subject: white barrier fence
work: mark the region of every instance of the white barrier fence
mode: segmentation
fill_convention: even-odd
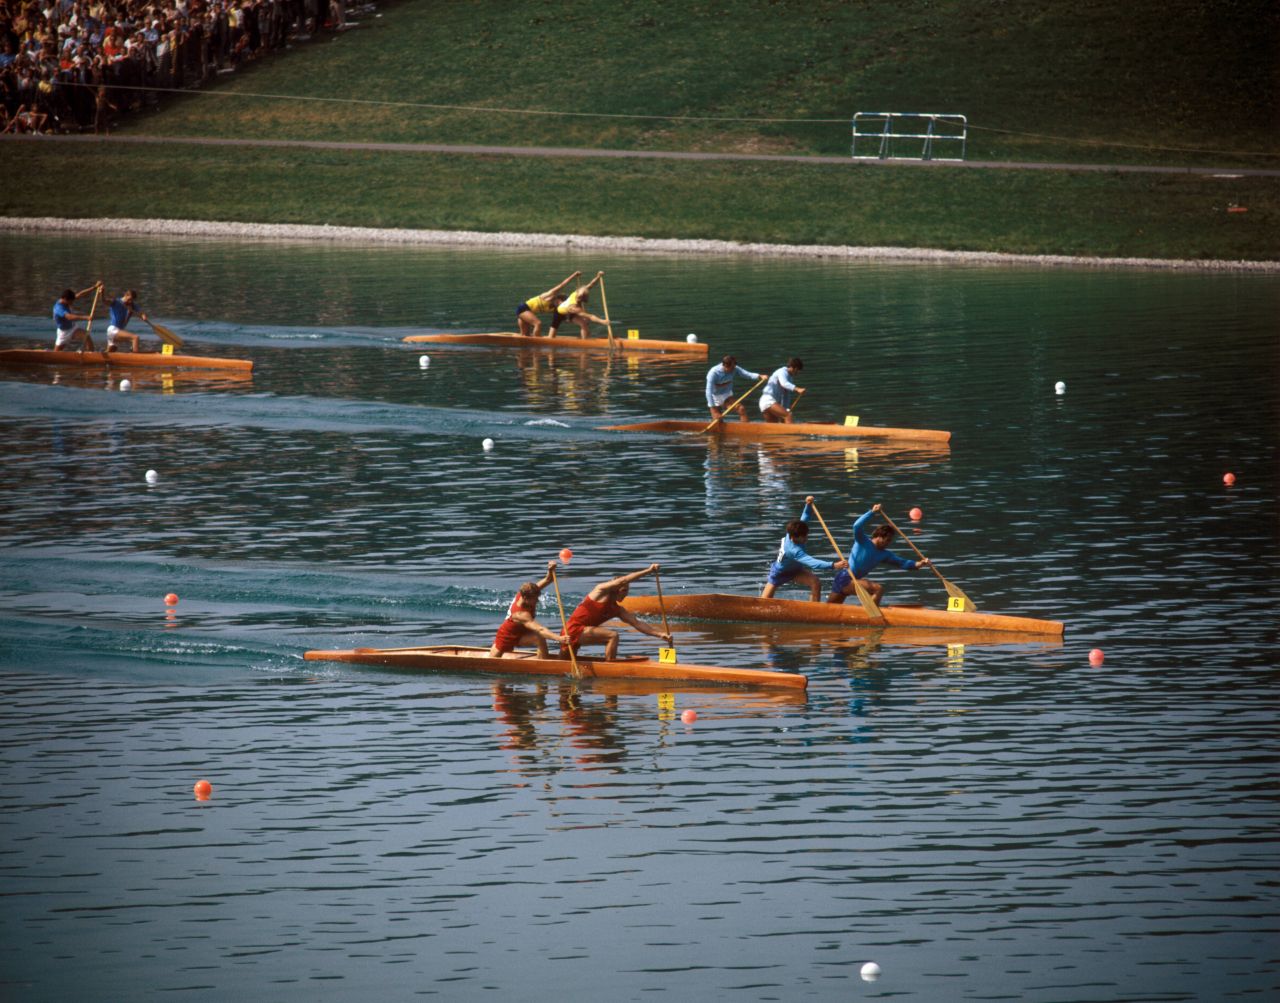
[[[857,112],[852,118],[852,157],[856,159],[913,159],[951,161],[964,161],[967,138],[967,120],[964,115],[931,113]]]

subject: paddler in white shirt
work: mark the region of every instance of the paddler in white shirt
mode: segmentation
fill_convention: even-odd
[[[739,365],[734,355],[725,355],[721,362],[708,371],[706,381],[706,401],[713,419],[723,418],[723,410],[726,404],[734,394],[734,378],[739,374],[754,381],[759,380],[759,375]],[[749,421],[745,407],[738,407],[737,412],[740,421]]]
[[[759,404],[763,419],[767,422],[776,423],[792,423],[791,411],[794,405],[793,401],[805,392],[804,388],[799,387],[793,382],[796,376],[803,368],[803,362],[799,357],[792,357],[786,365],[774,371],[764,389]]]
[[[516,313],[520,336],[540,337],[542,323],[538,313],[552,314],[551,334],[554,334],[562,317],[555,309],[566,299],[561,294],[562,290],[583,273],[577,270],[563,281],[550,289],[519,304]]]
[[[588,312],[584,307],[589,299],[590,290],[603,278],[603,271],[599,271],[589,283],[576,289],[567,299],[556,307],[557,319],[553,321],[553,327],[558,324],[560,319],[566,318],[577,324],[580,329],[580,337],[585,340],[589,335],[591,323],[604,325],[610,322]]]

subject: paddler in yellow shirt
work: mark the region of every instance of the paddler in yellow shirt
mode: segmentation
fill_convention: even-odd
[[[568,318],[580,327],[580,338],[587,339],[591,323],[605,325],[609,322],[588,312],[584,307],[588,301],[591,288],[603,279],[603,271],[599,271],[589,283],[576,289],[567,299],[556,307],[556,317],[553,321],[553,329],[558,325],[561,319]]]
[[[559,284],[540,294],[520,303],[516,312],[520,336],[539,337],[541,330],[541,320],[537,315],[541,313],[548,313],[552,315],[551,333],[554,334],[562,317],[555,309],[566,299],[560,293],[564,288],[581,275],[581,271],[576,271]]]

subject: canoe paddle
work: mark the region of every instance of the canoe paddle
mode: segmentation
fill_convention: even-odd
[[[553,567],[550,571],[562,626],[562,634],[566,635],[568,649],[570,657],[572,678],[580,679],[582,675],[571,638],[568,638],[567,625],[556,572]]]
[[[169,344],[177,348],[183,347],[183,339],[171,330],[164,326],[155,323],[143,315],[143,319],[161,339],[164,343]]]
[[[788,414],[793,417],[794,415],[794,411],[805,394],[805,389],[798,389],[797,392],[796,398],[789,410]]]
[[[758,381],[748,390],[726,408],[722,409],[721,413],[697,433],[701,435],[706,433],[719,424],[726,417],[736,409],[748,396],[767,382],[766,377],[760,377]]]
[[[977,610],[977,606],[967,595],[964,591],[944,577],[930,561],[929,567],[940,580],[950,597],[961,600],[965,612],[973,612]],[[911,548],[921,560],[926,560],[925,556],[905,534],[901,531],[887,514],[881,509],[880,515],[885,521]]]
[[[602,304],[605,315],[607,332],[610,351],[615,350],[615,339],[612,330],[605,288],[605,281],[602,274],[600,281]]]
[[[655,571],[655,582],[661,615],[664,633],[670,636],[670,631],[667,620],[659,573]],[[659,648],[659,662],[665,662],[669,660],[665,656],[666,651],[670,651],[669,661],[675,664],[678,660],[673,638],[670,648]]]
[[[884,616],[875,601],[857,579],[852,566],[849,566],[848,572],[853,583],[857,597],[868,616],[874,623],[885,624]],[[817,517],[828,539],[836,553],[838,560],[843,560],[844,556],[834,539],[815,504],[810,503],[813,512]]]
[[[86,350],[95,351],[91,336],[91,330],[96,310],[103,288],[103,284],[99,281],[95,286],[94,298],[92,303],[85,330],[85,337],[80,350],[81,355]]]

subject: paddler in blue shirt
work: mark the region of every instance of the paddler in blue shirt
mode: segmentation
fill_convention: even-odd
[[[78,341],[84,349],[87,330],[76,327],[76,321],[90,321],[90,315],[74,313],[70,310],[76,299],[96,290],[101,283],[97,283],[87,289],[78,292],[67,288],[55,303],[52,310],[52,315],[55,322],[55,340],[54,351],[68,350]]]
[[[894,528],[886,524],[879,525],[868,537],[864,527],[881,508],[881,503],[876,503],[863,515],[856,520],[853,526],[854,543],[846,566],[848,570],[838,571],[834,578],[832,589],[827,601],[836,604],[843,603],[846,597],[856,593],[851,574],[878,605],[884,592],[884,586],[869,580],[865,577],[879,565],[886,561],[907,571],[930,566],[928,557],[915,561],[902,558],[887,549],[895,534]]]
[[[822,560],[809,555],[804,547],[809,531],[809,523],[814,496],[807,496],[800,518],[787,523],[785,534],[781,540],[776,558],[770,567],[766,583],[760,597],[766,599],[773,597],[778,586],[793,582],[810,587],[810,602],[819,602],[821,584],[814,571],[848,568],[848,563],[842,560],[834,562]]]
[[[754,381],[760,378],[759,374],[738,365],[736,358],[732,355],[726,355],[719,364],[715,365],[708,371],[706,381],[706,401],[713,419],[723,418],[723,409],[734,393],[734,378],[740,374]],[[746,408],[738,407],[739,420],[745,421],[749,420]]]
[[[122,339],[131,342],[133,353],[138,351],[139,341],[137,335],[125,329],[130,318],[135,314],[146,321],[146,314],[137,308],[136,300],[137,294],[135,290],[127,290],[124,294],[111,302],[109,310],[110,318],[107,333],[107,352],[115,351],[117,341]]]
[[[519,304],[516,311],[518,326],[518,333],[523,336],[539,337],[541,330],[541,320],[538,313],[548,313],[552,315],[551,333],[554,334],[562,316],[555,310],[566,298],[560,294],[564,288],[581,275],[581,271],[576,271],[563,281],[550,289]]]
[[[794,399],[806,391],[794,383],[795,377],[803,368],[803,362],[799,357],[792,357],[787,364],[772,373],[763,391],[759,404],[763,419],[767,422],[778,423],[792,423],[791,411]]]

